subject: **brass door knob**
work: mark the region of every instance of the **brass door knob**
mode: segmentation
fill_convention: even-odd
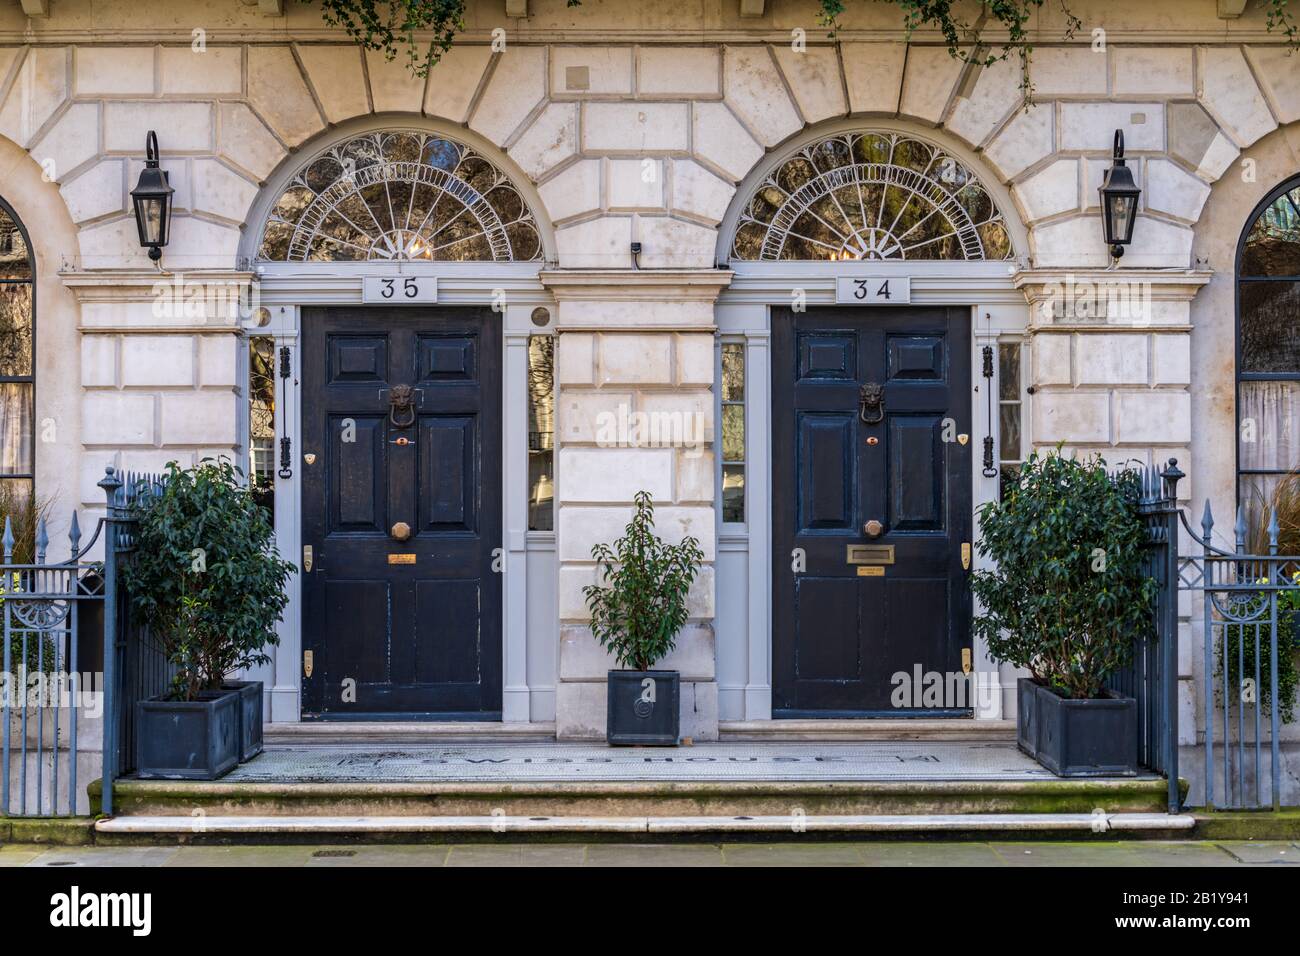
[[[878,520],[872,519],[864,524],[864,531],[866,535],[873,538],[877,537],[883,532],[884,528],[883,524]]]
[[[392,527],[391,532],[391,536],[398,541],[406,541],[411,535],[411,528],[406,522],[397,522]]]

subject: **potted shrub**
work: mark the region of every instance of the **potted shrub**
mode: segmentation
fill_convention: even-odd
[[[257,503],[230,461],[205,459],[197,468],[183,469],[169,462],[165,484],[139,498],[137,546],[122,574],[134,609],[167,658],[174,675],[168,693],[137,703],[137,773],[143,777],[214,779],[260,750],[262,734],[262,682],[230,682],[230,674],[270,661],[264,647],[278,643],[275,627],[287,603],[285,583],[294,566],[280,558],[273,544],[273,530],[265,510]]]
[[[687,536],[677,545],[666,543],[655,534],[652,497],[642,490],[635,497],[635,512],[622,537],[611,547],[599,543],[592,550],[601,583],[583,588],[591,618],[591,631],[603,648],[611,652],[623,669],[607,672],[607,741],[612,745],[678,745],[680,724],[680,681],[678,672],[651,668],[674,648],[676,637],[688,618],[687,596],[704,556],[696,538]]]
[[[1059,776],[1086,776],[1136,773],[1137,754],[1137,701],[1108,692],[1104,683],[1110,673],[1128,662],[1135,639],[1150,631],[1157,584],[1143,573],[1142,556],[1147,531],[1137,509],[1139,476],[1130,470],[1111,474],[1100,457],[1082,461],[1055,453],[1033,455],[1004,490],[1003,500],[981,506],[979,553],[995,562],[992,568],[971,574],[972,591],[984,608],[975,621],[975,632],[987,641],[992,658],[1028,669],[1031,676],[1018,680],[1018,746]]]

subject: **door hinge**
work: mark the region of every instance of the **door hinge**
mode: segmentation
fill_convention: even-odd
[[[314,651],[308,650],[303,653],[303,666],[304,674],[308,679],[312,676],[314,665]]]
[[[962,669],[964,674],[969,674],[972,670],[973,665],[972,652],[972,648],[963,648],[961,652]]]
[[[964,570],[969,570],[971,562],[972,547],[970,542],[963,542],[961,545],[961,562]]]
[[[314,551],[312,545],[303,545],[303,552],[302,561],[304,572],[309,573],[312,571],[314,556]]]

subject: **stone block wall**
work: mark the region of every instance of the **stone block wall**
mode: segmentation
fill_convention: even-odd
[[[1192,272],[1079,270],[1022,275],[1021,286],[1030,302],[1030,432],[1032,447],[1047,450],[1061,444],[1079,452],[1099,454],[1112,464],[1137,461],[1152,465],[1176,458],[1184,473],[1193,474],[1189,453],[1192,431],[1190,303],[1209,275]],[[1180,488],[1184,495],[1190,494],[1190,481]]]
[[[606,673],[619,665],[595,640],[587,624],[590,618],[582,588],[599,580],[590,549],[598,543],[611,544],[624,533],[637,491],[648,491],[654,498],[656,533],[674,544],[689,534],[699,540],[706,562],[689,596],[690,622],[678,637],[676,649],[660,665],[682,672],[682,734],[701,741],[718,738],[718,709],[714,638],[714,562],[716,557],[714,339],[710,302],[726,280],[716,275],[699,280],[690,273],[619,272],[615,275],[555,273],[548,280],[559,301],[556,366],[557,530],[560,632],[559,665],[556,695],[557,735],[563,738],[603,737],[606,717]],[[644,305],[669,327],[659,332],[637,327]],[[610,283],[621,285],[627,297],[597,298]]]

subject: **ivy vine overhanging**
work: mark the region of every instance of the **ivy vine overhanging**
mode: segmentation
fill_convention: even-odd
[[[464,14],[468,0],[319,0],[326,24],[343,29],[352,40],[365,49],[381,52],[390,61],[404,50],[412,74],[423,78],[451,47],[456,35],[465,29]],[[1027,106],[1032,99],[1030,21],[1048,0],[984,0],[973,7],[977,15],[971,22],[954,13],[955,0],[854,0],[858,2],[892,3],[902,11],[905,34],[909,39],[917,29],[930,28],[942,35],[951,56],[977,67],[988,66],[1014,55],[1020,59],[1022,88]],[[1289,6],[1290,0],[1266,0],[1267,29],[1284,37],[1292,51],[1300,49],[1300,28]],[[839,18],[851,0],[818,0],[820,23],[834,39],[840,29]],[[1085,24],[1069,10],[1068,0],[1055,0],[1065,20],[1064,39],[1072,39]],[[985,42],[985,30],[999,34],[997,41]],[[566,0],[569,7],[581,6],[581,0]]]

